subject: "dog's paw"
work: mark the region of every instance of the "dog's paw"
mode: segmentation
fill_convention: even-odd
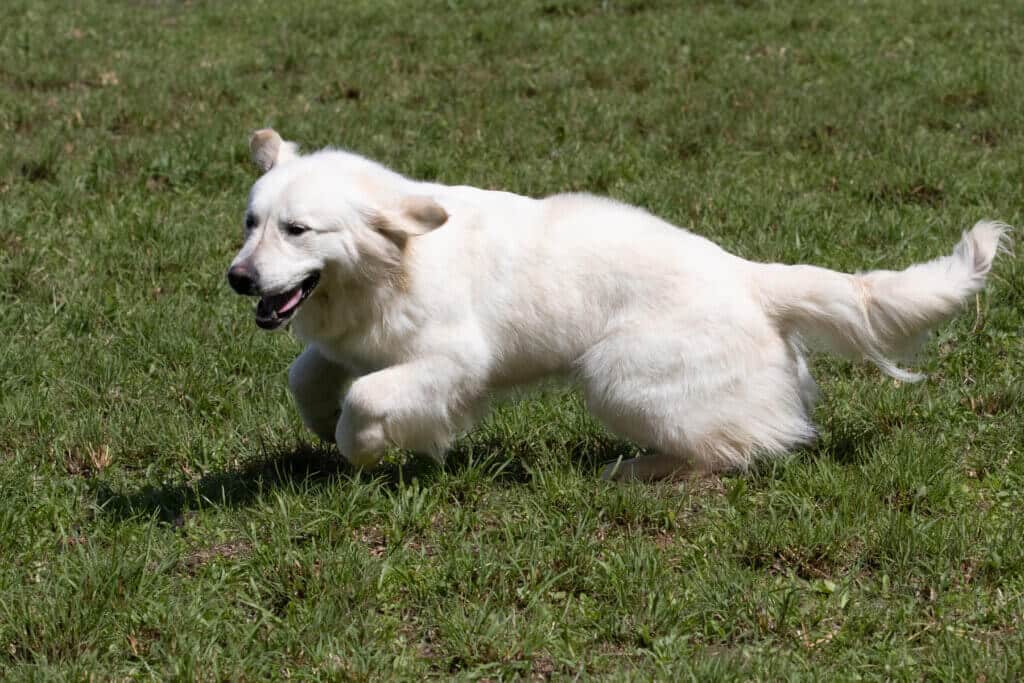
[[[624,459],[620,458],[604,466],[601,471],[600,479],[606,481],[626,481],[633,477],[630,461]]]
[[[383,422],[375,421],[356,427],[343,418],[339,421],[335,436],[335,441],[343,457],[355,467],[366,468],[374,467],[379,464],[390,444],[386,435]]]
[[[676,479],[689,477],[702,471],[691,462],[685,459],[661,454],[651,454],[628,459],[620,458],[604,467],[601,474],[601,478],[608,481],[625,482],[651,482],[666,479]]]

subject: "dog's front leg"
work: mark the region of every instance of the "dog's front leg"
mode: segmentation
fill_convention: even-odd
[[[300,415],[305,425],[322,439],[329,442],[335,438],[335,430],[341,411],[341,402],[342,390],[350,378],[344,368],[326,359],[312,346],[308,346],[290,366],[288,374],[289,389],[294,398]]]
[[[458,433],[468,428],[479,401],[481,383],[475,380],[465,364],[457,364],[448,359],[421,359],[414,362],[395,366],[361,377],[352,384],[344,400],[335,435],[339,450],[350,463],[358,467],[371,467],[379,463],[387,448],[394,447],[427,454],[441,461],[445,450]]]

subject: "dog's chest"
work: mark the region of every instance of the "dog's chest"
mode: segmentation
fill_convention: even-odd
[[[331,339],[311,340],[312,344],[318,349],[323,356],[351,370],[358,375],[362,375],[377,371],[407,361],[411,355],[402,340],[389,338],[378,331],[360,334],[349,334]]]

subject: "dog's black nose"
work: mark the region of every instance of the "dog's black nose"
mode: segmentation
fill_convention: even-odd
[[[231,267],[228,272],[227,277],[230,285],[238,294],[245,295],[253,295],[257,294],[256,280],[252,272],[242,264],[238,264]]]

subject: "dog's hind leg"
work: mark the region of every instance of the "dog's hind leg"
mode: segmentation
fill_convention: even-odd
[[[361,377],[352,384],[345,398],[335,434],[337,445],[343,456],[351,463],[359,467],[372,467],[379,462],[387,448],[395,447],[425,454],[440,462],[447,448],[458,434],[469,429],[483,405],[483,385],[469,370],[472,364],[445,358],[423,358],[413,362],[390,367]]]
[[[288,374],[288,385],[304,424],[324,441],[332,442],[335,438],[336,425],[341,412],[342,391],[350,378],[344,368],[326,359],[313,347],[309,345],[290,366]]]
[[[813,384],[797,349],[769,328],[739,325],[730,330],[733,336],[720,335],[712,339],[689,336],[677,329],[632,329],[608,337],[582,357],[580,367],[588,408],[613,431],[656,453],[607,466],[603,473],[606,478],[652,480],[675,475],[736,469],[743,470],[759,455],[780,454],[815,435],[806,415],[813,400]]]

